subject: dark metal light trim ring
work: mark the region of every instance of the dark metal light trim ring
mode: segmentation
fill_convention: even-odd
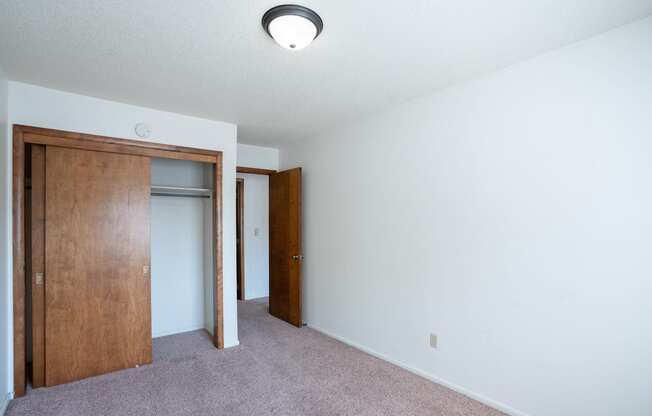
[[[270,9],[263,15],[261,24],[270,37],[272,36],[269,30],[269,25],[275,18],[286,15],[294,15],[306,18],[308,20],[314,24],[317,30],[315,38],[323,31],[323,22],[320,16],[312,10],[303,6],[290,4],[276,6]]]

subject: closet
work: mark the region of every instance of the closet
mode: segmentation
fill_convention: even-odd
[[[212,165],[192,161],[152,158],[151,165],[151,198],[150,202],[151,248],[152,337],[159,337],[203,328],[212,333],[213,262],[211,237],[212,233]]]
[[[18,395],[23,394],[28,374],[34,387],[55,385],[152,362],[152,337],[203,328],[212,333],[216,348],[223,347],[221,305],[222,281],[221,250],[221,153],[28,127],[18,126],[14,130],[14,213],[14,218],[14,304],[15,388]]]

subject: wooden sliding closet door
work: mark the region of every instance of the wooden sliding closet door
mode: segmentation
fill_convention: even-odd
[[[50,386],[151,362],[150,253],[150,161],[148,157],[81,150],[47,145],[46,149],[45,316],[45,383]]]
[[[29,262],[30,268],[28,276],[31,288],[31,313],[32,329],[31,333],[32,347],[32,387],[42,387],[45,383],[44,377],[45,373],[45,300],[44,280],[45,270],[45,146],[39,145],[31,145],[31,197],[28,216],[31,230],[29,240],[31,258]]]

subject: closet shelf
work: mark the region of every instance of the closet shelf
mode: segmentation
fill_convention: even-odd
[[[212,190],[207,188],[183,187],[168,186],[156,185],[151,185],[151,194],[155,196],[164,196],[197,197],[201,197],[208,198],[212,196]]]

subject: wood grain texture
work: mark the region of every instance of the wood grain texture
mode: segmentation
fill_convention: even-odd
[[[46,151],[46,276],[45,378],[47,387],[151,362],[151,296],[149,272],[150,260],[150,160],[145,157],[47,146]]]
[[[298,327],[302,326],[301,307],[301,257],[293,259],[293,256],[301,256],[301,167],[269,175],[269,250],[270,254],[269,283],[270,290],[269,301],[269,309],[271,314]]]
[[[266,175],[270,175],[277,172],[278,171],[274,170],[258,168],[247,167],[237,166],[236,168],[236,172],[238,173],[255,174]]]
[[[237,267],[237,300],[245,300],[245,251],[244,226],[244,179],[236,179],[236,245]]]
[[[207,163],[213,163],[216,156],[191,152],[187,153],[171,150],[163,150],[152,147],[133,146],[126,144],[109,141],[90,140],[84,137],[71,141],[70,138],[40,135],[29,133],[24,134],[26,143],[41,144],[46,144],[52,146],[57,146],[114,153],[136,155],[202,162]]]
[[[32,306],[32,287],[31,283],[32,269],[31,255],[32,246],[31,244],[32,240],[31,236],[32,232],[31,214],[32,208],[31,181],[31,165],[32,159],[31,154],[31,145],[25,145],[25,174],[24,205],[25,214],[24,219],[24,237],[25,245],[24,249],[25,257],[25,269],[24,273],[25,279],[24,285],[25,289],[25,349],[26,371],[26,379],[29,384],[30,377],[32,370],[32,327],[31,322]]]
[[[40,387],[45,385],[45,284],[36,280],[36,276],[39,272],[45,277],[45,147],[40,145],[31,145],[31,209],[27,211],[29,215],[31,232],[30,240],[31,252],[29,256],[31,265],[30,272],[27,279],[31,286],[31,327],[32,349],[32,387]]]
[[[25,161],[25,149],[22,132],[19,128],[13,128],[13,154],[12,161],[13,165],[12,180],[12,232],[13,246],[12,250],[13,258],[13,326],[14,334],[13,341],[14,395],[17,397],[24,396],[26,389],[25,334],[25,276],[24,272],[25,264],[24,211]]]
[[[220,349],[224,348],[223,298],[223,222],[223,194],[222,190],[223,186],[223,166],[222,153],[219,153],[215,159],[213,189],[214,193],[213,204],[213,220],[214,248],[215,256],[214,263],[215,267],[214,278],[214,345]]]
[[[74,132],[21,125],[15,125],[14,129],[26,135],[34,135],[50,137],[57,139],[67,139],[67,144],[81,143],[94,143],[115,144],[125,146],[129,146],[132,150],[131,154],[137,154],[137,148],[159,150],[182,153],[200,154],[215,157],[220,152],[211,150],[164,144],[135,140],[125,139]],[[214,158],[209,163],[215,163]],[[52,145],[52,142],[47,143]]]

